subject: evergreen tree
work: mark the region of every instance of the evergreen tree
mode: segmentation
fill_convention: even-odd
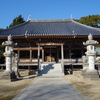
[[[19,17],[14,18],[12,23],[8,26],[6,27],[8,28],[18,25],[25,22],[24,17],[23,19],[22,15],[17,16]]]
[[[79,21],[77,22],[90,26],[95,27],[99,28],[97,27],[100,27],[100,15],[88,15],[90,16],[82,17],[79,19],[74,20],[77,21]]]

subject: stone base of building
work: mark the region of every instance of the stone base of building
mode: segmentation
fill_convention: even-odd
[[[1,77],[1,81],[9,81],[10,82],[18,80],[16,76],[14,71],[10,72],[8,71],[4,71]]]
[[[93,80],[99,80],[99,72],[98,74],[97,70],[91,70],[93,71],[87,70],[83,70],[82,73],[83,77],[86,78]]]
[[[28,74],[29,75],[33,75],[37,74],[35,70],[30,70]]]

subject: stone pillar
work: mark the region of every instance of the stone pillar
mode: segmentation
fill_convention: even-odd
[[[8,37],[8,40],[2,43],[3,46],[5,46],[5,50],[4,55],[6,59],[6,69],[3,73],[1,77],[1,80],[6,81],[13,81],[17,79],[17,78],[14,71],[12,71],[12,57],[14,56],[13,47],[17,45],[17,43],[15,43],[12,41],[12,37],[10,34]]]
[[[12,64],[12,57],[6,55],[6,71],[11,72],[12,72],[12,66],[11,68]]]
[[[83,71],[86,71],[87,70],[89,65],[88,62],[88,57],[86,56],[82,56],[83,64]]]
[[[16,52],[12,58],[12,69],[15,73],[15,74],[19,79],[20,76],[18,68],[18,64],[19,60],[18,55],[17,56]]]
[[[64,73],[64,55],[63,44],[61,44],[61,64],[63,75]]]
[[[93,67],[95,67],[94,64],[95,66],[95,62],[94,55],[89,55],[88,59],[89,67],[88,69],[91,70],[95,70],[95,68]]]
[[[95,64],[96,58],[95,60],[96,56],[96,52],[94,48],[96,47],[94,46],[98,44],[98,42],[94,40],[93,41],[92,34],[89,34],[88,36],[88,40],[85,42],[82,43],[87,46],[87,52],[85,53],[86,55],[87,61],[88,59],[87,64],[88,66],[87,67],[84,71],[83,69],[83,74],[84,78],[89,78],[94,80],[99,78],[99,75],[96,69],[95,68]],[[84,64],[83,68],[85,65],[85,62],[83,62],[83,66]]]

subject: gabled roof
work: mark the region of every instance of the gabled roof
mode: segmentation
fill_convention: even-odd
[[[3,31],[5,30],[2,28],[0,28],[0,33]]]
[[[96,35],[100,35],[100,30],[98,30],[95,28],[81,24],[71,19],[57,19],[59,20],[54,19],[52,20],[30,20],[26,22],[21,24],[5,30],[4,31],[0,33],[0,36],[8,36],[10,34],[13,36],[21,36],[26,35],[39,36],[37,35],[41,36],[48,35],[46,36],[51,35],[87,35],[91,33],[91,34]]]

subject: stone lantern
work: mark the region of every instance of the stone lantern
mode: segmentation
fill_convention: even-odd
[[[15,45],[16,47],[17,43],[15,43],[12,41],[12,37],[10,34],[8,37],[8,40],[2,43],[3,46],[5,46],[5,50],[4,54],[6,62],[6,69],[3,73],[1,79],[5,81],[13,81],[17,79],[14,71],[12,71],[12,58],[14,55],[13,49]]]
[[[96,61],[96,50],[95,50],[95,45],[99,44],[100,43],[94,40],[93,40],[92,34],[90,34],[88,35],[88,40],[86,42],[83,42],[83,45],[87,46],[87,51],[85,53],[86,54],[86,57],[85,58],[87,58],[87,64],[86,64],[86,62],[83,62],[83,65],[87,65],[87,67],[85,68],[85,70],[84,70],[84,66],[83,66],[83,75],[85,78],[90,78],[90,79],[98,79],[99,78],[99,75],[96,69],[95,69],[95,61]],[[84,64],[85,63],[85,64]]]

